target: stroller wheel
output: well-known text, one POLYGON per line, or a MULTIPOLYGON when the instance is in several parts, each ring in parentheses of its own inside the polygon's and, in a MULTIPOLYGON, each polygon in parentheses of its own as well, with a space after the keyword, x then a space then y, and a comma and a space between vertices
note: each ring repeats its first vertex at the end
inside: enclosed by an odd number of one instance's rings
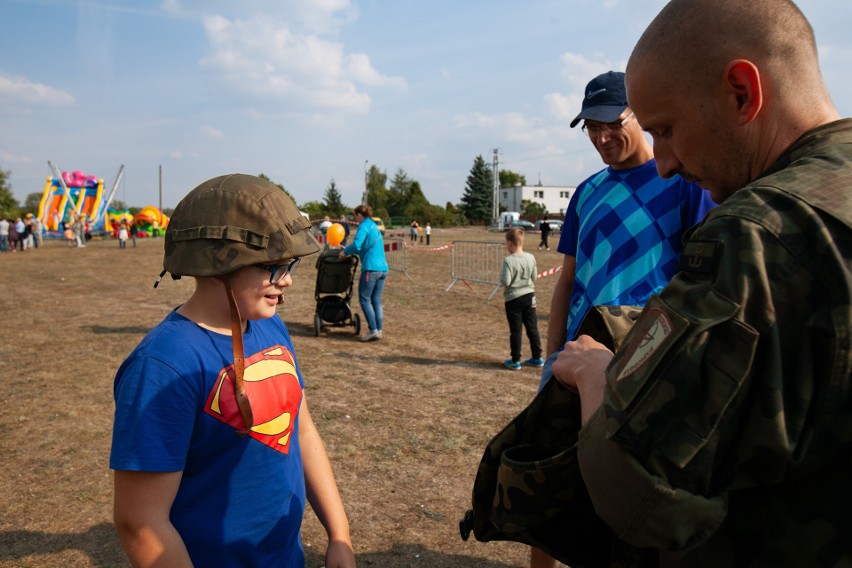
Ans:
POLYGON ((360 335, 361 327, 361 323, 360 316, 359 314, 355 314, 353 320, 354 318, 354 334, 356 335, 360 335))
POLYGON ((318 313, 315 313, 314 318, 314 333, 315 337, 319 335, 321 327, 321 321, 320 317, 318 313))

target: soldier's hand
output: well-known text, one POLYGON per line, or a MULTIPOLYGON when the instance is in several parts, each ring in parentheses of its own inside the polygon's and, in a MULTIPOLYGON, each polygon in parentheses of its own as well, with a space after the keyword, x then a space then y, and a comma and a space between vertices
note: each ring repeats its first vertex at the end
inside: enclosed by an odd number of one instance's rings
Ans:
POLYGON ((606 347, 587 335, 581 335, 574 341, 568 341, 553 364, 554 376, 563 384, 579 389, 584 381, 596 381, 604 379, 604 372, 614 354, 606 347))
POLYGON ((553 365, 554 376, 563 384, 577 389, 581 402, 581 418, 584 425, 603 403, 606 382, 605 373, 606 368, 613 357, 613 353, 602 344, 586 335, 581 335, 574 341, 566 343, 553 365))

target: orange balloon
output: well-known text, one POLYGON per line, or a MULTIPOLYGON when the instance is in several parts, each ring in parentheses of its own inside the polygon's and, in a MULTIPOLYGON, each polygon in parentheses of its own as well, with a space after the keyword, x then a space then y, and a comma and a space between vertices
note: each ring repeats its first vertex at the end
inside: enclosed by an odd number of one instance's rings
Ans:
POLYGON ((329 246, 338 246, 343 240, 345 235, 345 231, 342 225, 338 223, 334 223, 327 229, 326 236, 329 246))

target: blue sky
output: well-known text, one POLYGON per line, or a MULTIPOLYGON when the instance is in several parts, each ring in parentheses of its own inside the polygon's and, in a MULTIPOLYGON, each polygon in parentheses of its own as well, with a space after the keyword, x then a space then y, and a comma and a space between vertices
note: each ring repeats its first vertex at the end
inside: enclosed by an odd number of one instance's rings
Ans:
MULTIPOLYGON (((126 175, 116 197, 133 206, 158 205, 158 165, 163 169, 163 207, 173 207, 185 193, 206 179, 229 172, 263 173, 287 188, 299 203, 321 199, 332 178, 350 207, 361 201, 365 166, 374 164, 392 176, 400 167, 418 181, 432 204, 459 203, 474 158, 480 154, 490 163, 493 149, 499 149, 500 167, 522 173, 530 184, 575 185, 602 165, 583 133, 567 125, 578 111, 584 85, 592 76, 610 69, 623 70, 633 44, 665 0, 543 0, 482 2, 457 0, 162 0, 0 0, 0 168, 8 171, 16 198, 43 191, 49 160, 62 169, 100 176, 109 187, 124 163, 126 175)), ((843 0, 803 0, 798 3, 816 30, 824 76, 842 116, 852 116, 852 11, 843 0)))

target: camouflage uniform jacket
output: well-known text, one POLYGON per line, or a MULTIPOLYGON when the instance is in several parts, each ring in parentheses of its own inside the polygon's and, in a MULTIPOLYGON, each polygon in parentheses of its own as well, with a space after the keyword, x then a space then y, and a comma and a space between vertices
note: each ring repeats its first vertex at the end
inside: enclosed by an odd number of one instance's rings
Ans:
POLYGON ((850 336, 852 314, 852 118, 825 125, 804 135, 762 176, 727 199, 688 235, 680 272, 658 297, 652 298, 608 368, 604 404, 580 431, 579 466, 596 510, 620 538, 636 546, 658 549, 660 566, 851 566, 852 560, 852 352, 850 336))

